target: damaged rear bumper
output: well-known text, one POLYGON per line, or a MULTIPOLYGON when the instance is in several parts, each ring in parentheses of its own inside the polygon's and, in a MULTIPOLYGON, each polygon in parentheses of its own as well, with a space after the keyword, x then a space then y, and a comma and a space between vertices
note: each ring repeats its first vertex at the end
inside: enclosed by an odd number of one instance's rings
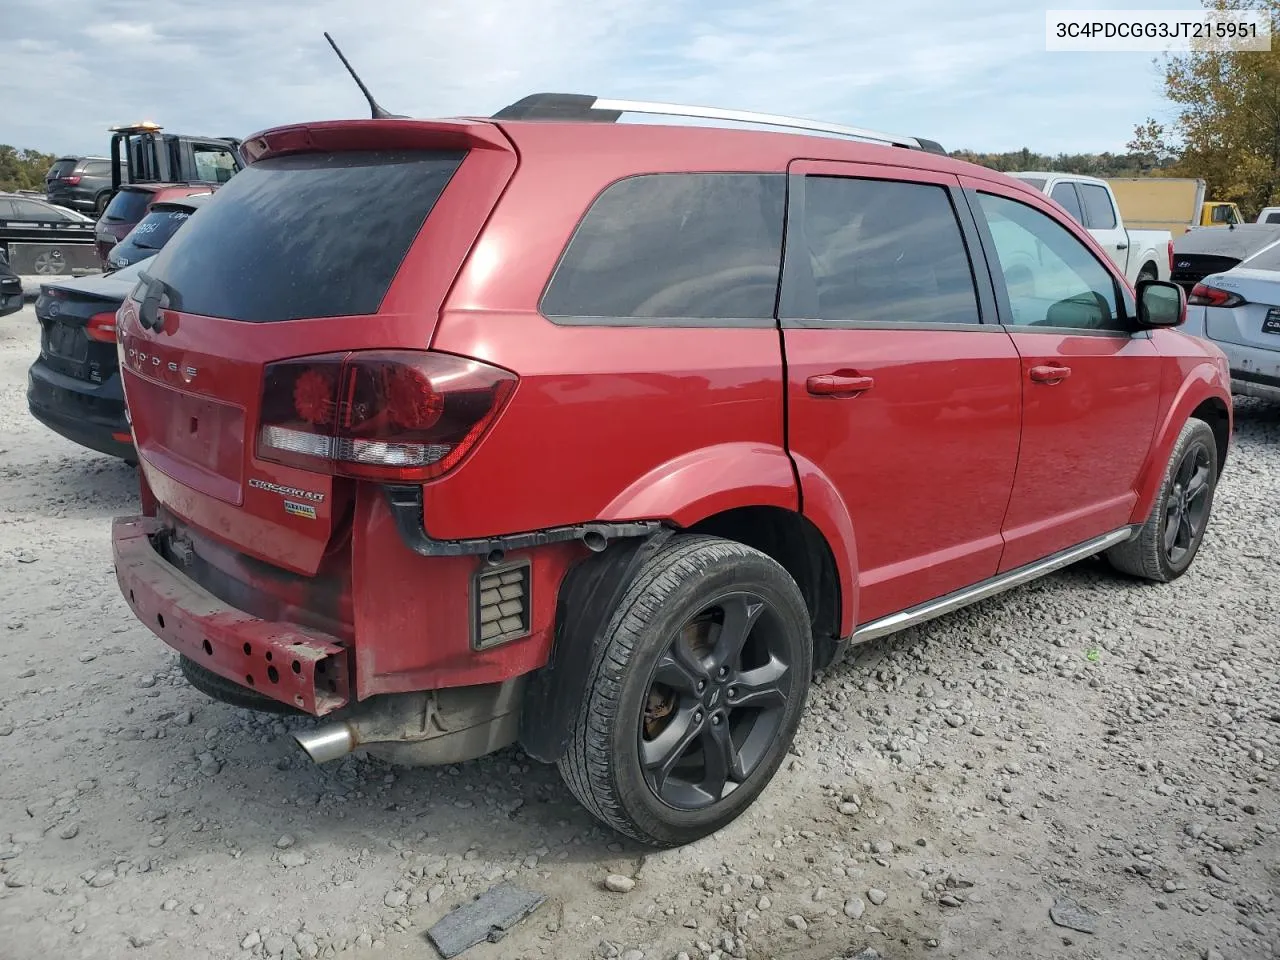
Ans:
POLYGON ((166 644, 212 672, 257 693, 285 703, 316 716, 325 716, 349 703, 350 653, 335 638, 301 630, 293 624, 259 619, 220 600, 181 573, 158 553, 152 539, 162 531, 162 524, 152 517, 136 516, 113 519, 112 544, 115 569, 120 590, 136 616, 166 644))

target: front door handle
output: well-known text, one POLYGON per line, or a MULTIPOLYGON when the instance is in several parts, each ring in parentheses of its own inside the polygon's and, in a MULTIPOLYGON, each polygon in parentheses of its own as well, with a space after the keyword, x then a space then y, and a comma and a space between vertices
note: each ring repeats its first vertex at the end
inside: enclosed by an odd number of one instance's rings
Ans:
POLYGON ((1055 384, 1060 382, 1070 376, 1072 368, 1060 365, 1038 365, 1030 367, 1029 374, 1031 380, 1038 383, 1055 384))
POLYGON ((809 393, 818 396, 853 397, 872 388, 875 380, 869 376, 836 373, 832 374, 810 376, 805 383, 809 393))
POLYGON ((1116 245, 1116 250, 1121 251, 1128 249, 1128 243, 1120 243, 1116 245))

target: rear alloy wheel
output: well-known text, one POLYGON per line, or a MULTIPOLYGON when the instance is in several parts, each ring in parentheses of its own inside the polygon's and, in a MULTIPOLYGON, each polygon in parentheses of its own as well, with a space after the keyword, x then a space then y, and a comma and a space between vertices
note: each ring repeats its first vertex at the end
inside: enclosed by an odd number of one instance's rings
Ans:
POLYGON ((1218 457, 1216 439, 1208 423, 1192 418, 1183 427, 1170 459, 1158 499, 1137 537, 1110 550, 1107 557, 1112 566, 1125 573, 1158 582, 1169 582, 1181 575, 1189 568, 1197 553, 1208 525, 1218 476, 1218 457))
POLYGON ((765 554, 734 542, 700 536, 677 536, 645 563, 613 615, 576 722, 570 749, 558 766, 572 793, 598 818, 621 833, 646 843, 667 847, 687 843, 716 831, 740 815, 770 781, 790 746, 804 706, 813 665, 808 611, 800 591, 786 571, 765 554))

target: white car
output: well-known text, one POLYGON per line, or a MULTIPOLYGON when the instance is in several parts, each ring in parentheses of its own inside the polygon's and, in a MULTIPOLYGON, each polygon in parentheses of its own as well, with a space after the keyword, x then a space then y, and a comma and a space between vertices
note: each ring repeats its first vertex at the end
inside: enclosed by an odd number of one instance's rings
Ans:
POLYGON ((1255 222, 1257 223, 1280 224, 1280 206, 1270 206, 1262 209, 1259 214, 1255 222))
POLYGON ((1170 280, 1173 256, 1173 234, 1164 230, 1130 230, 1126 228, 1110 185, 1103 179, 1081 175, 1050 172, 1018 172, 1010 174, 1050 197, 1086 228, 1133 284, 1143 280, 1170 280))
POLYGON ((1189 298, 1185 332, 1213 342, 1225 353, 1230 363, 1232 393, 1280 402, 1280 242, 1275 242, 1255 253, 1230 270, 1205 276, 1193 289, 1189 298))

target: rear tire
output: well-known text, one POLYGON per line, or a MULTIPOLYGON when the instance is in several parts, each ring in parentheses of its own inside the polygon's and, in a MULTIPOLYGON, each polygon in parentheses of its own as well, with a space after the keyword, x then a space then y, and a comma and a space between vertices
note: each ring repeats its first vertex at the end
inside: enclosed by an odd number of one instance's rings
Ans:
POLYGON ((1140 283, 1144 281, 1150 281, 1159 279, 1157 270, 1149 265, 1144 265, 1137 277, 1136 283, 1140 283))
POLYGON ((807 606, 795 582, 781 566, 761 552, 735 542, 704 536, 677 536, 644 564, 611 617, 574 725, 569 750, 557 765, 572 794, 598 819, 629 838, 660 847, 686 844, 716 831, 741 815, 770 781, 789 749, 805 705, 812 668, 812 639, 807 606))
POLYGON ((304 716, 304 712, 290 705, 248 689, 208 670, 186 656, 180 656, 180 664, 183 675, 191 685, 206 696, 232 706, 272 714, 304 716))
POLYGON ((1155 503, 1148 518, 1135 538, 1109 550, 1106 556, 1111 565, 1122 573, 1156 582, 1169 582, 1187 572, 1197 554, 1210 519, 1213 498, 1218 478, 1218 458, 1216 438, 1211 427, 1202 420, 1189 419, 1184 425, 1175 444, 1155 503))
POLYGON ((111 198, 108 193, 102 193, 95 198, 94 207, 94 213, 99 219, 105 212, 106 208, 109 204, 111 198))

